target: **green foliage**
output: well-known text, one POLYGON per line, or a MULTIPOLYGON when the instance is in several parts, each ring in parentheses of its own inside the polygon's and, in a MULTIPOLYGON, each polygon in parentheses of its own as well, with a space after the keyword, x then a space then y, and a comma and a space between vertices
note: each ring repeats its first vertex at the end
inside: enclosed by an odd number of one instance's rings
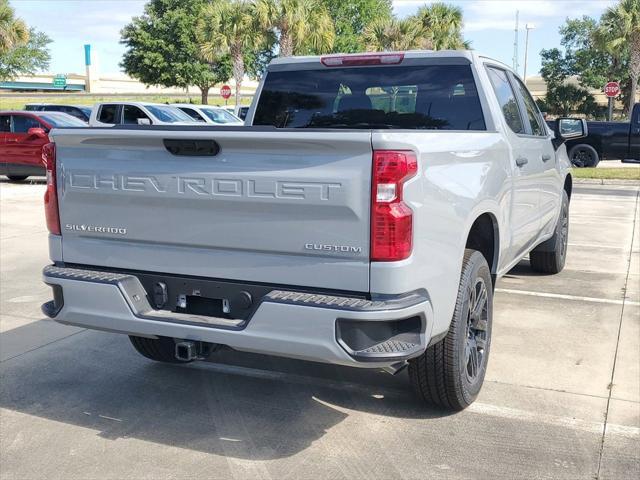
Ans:
POLYGON ((0 0, 0 58, 14 48, 26 45, 29 39, 29 30, 26 24, 22 19, 16 18, 13 8, 9 5, 8 0, 0 0))
POLYGON ((436 50, 453 49, 463 49, 468 48, 468 42, 465 42, 462 35, 463 19, 463 13, 461 7, 446 4, 441 2, 437 2, 432 4, 421 7, 415 16, 415 18, 422 28, 423 35, 425 40, 425 48, 436 50))
POLYGON ((640 0, 622 0, 617 5, 607 10, 599 20, 587 16, 577 19, 568 19, 560 29, 562 51, 556 48, 541 51, 542 63, 541 73, 547 84, 548 92, 546 102, 549 112, 561 114, 570 108, 590 116, 599 117, 603 116, 603 109, 597 106, 593 97, 585 93, 584 87, 600 89, 609 81, 620 81, 623 99, 627 105, 627 111, 633 101, 632 97, 640 70, 640 0), (565 85, 567 79, 574 76, 578 79, 579 85, 565 85))
POLYGON ((219 57, 208 61, 201 58, 194 27, 206 0, 151 0, 145 7, 144 15, 136 18, 121 31, 121 43, 127 46, 121 65, 126 73, 146 84, 185 88, 190 85, 196 85, 202 91, 202 101, 206 104, 209 88, 217 83, 227 81, 231 74, 230 61, 219 57))
POLYGON ((20 75, 31 75, 39 71, 45 70, 49 67, 50 55, 47 47, 51 40, 47 35, 32 28, 29 32, 27 43, 10 49, 6 53, 0 54, 0 80, 8 80, 20 75))
POLYGON ((335 39, 335 31, 332 18, 324 4, 319 0, 255 0, 253 13, 259 26, 265 31, 271 32, 278 35, 279 56, 284 56, 327 53, 332 50, 335 39))
POLYGON ((330 16, 333 20, 335 31, 335 40, 332 52, 349 53, 361 52, 366 50, 366 45, 362 35, 365 29, 375 21, 381 19, 387 19, 392 17, 392 5, 390 0, 322 0, 328 11, 330 16))
POLYGON ((627 98, 627 110, 630 116, 635 101, 640 73, 640 0, 621 0, 617 5, 608 8, 601 18, 600 23, 594 37, 598 46, 610 54, 612 61, 619 65, 626 62, 625 74, 622 78, 627 79, 624 91, 627 98))
POLYGON ((421 48, 424 42, 421 26, 412 18, 400 20, 394 17, 376 20, 366 27, 364 32, 363 37, 367 50, 374 51, 390 51, 407 50, 421 48))
POLYGON ((378 51, 403 50, 420 48, 437 50, 446 49, 470 49, 470 43, 462 38, 463 16, 461 8, 443 3, 437 2, 432 4, 423 6, 416 14, 405 19, 400 20, 392 16, 378 18, 364 28, 363 37, 367 49, 378 51))

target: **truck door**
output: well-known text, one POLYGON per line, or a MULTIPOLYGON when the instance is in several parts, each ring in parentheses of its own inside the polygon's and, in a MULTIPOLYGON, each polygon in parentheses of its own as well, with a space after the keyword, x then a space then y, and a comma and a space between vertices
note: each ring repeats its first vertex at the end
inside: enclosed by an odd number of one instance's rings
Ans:
POLYGON ((539 186, 539 207, 540 223, 539 234, 550 233, 555 227, 561 203, 563 183, 557 163, 555 152, 552 142, 552 137, 544 122, 535 102, 528 90, 521 80, 514 75, 509 74, 515 87, 516 93, 521 106, 521 111, 525 113, 525 126, 528 138, 527 140, 534 150, 529 157, 529 161, 535 163, 536 168, 542 168, 541 182, 539 186))
POLYGON ((4 150, 8 163, 19 165, 24 165, 36 167, 42 167, 42 159, 41 150, 43 145, 48 143, 48 139, 28 135, 27 131, 31 128, 45 128, 38 120, 28 115, 12 114, 12 131, 6 134, 4 150))
POLYGON ((514 86, 509 79, 508 71, 492 66, 486 68, 507 126, 505 133, 508 142, 512 148, 511 166, 512 170, 512 189, 509 233, 511 237, 505 256, 505 264, 510 262, 524 253, 538 237, 541 219, 540 212, 540 185, 542 181, 543 171, 539 140, 528 133, 527 128, 521 105, 516 96, 514 86))

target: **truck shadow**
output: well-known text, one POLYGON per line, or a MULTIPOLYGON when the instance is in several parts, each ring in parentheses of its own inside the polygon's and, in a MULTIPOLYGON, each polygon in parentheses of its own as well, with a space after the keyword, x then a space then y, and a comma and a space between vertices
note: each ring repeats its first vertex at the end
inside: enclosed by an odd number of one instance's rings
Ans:
MULTIPOLYGON (((223 350, 214 354, 213 362, 174 366, 154 363, 136 354, 125 336, 85 331, 4 361, 0 366, 0 407, 17 412, 93 430, 105 439, 131 438, 203 452, 243 459, 266 460, 292 456, 304 450, 349 416, 361 412, 401 418, 424 419, 443 417, 449 413, 426 408, 413 396, 404 373, 394 377, 381 372, 330 366, 223 350)), ((5 343, 17 340, 29 325, 3 333, 5 343)), ((57 430, 54 424, 40 432, 56 442, 57 430)), ((19 432, 4 429, 3 434, 10 438, 19 432)))

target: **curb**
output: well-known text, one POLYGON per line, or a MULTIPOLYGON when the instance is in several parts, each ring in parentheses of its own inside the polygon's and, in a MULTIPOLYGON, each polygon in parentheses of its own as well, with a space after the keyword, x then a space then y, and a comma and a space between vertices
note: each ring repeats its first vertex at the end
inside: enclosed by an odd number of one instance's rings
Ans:
POLYGON ((619 185, 640 186, 640 179, 598 179, 578 178, 574 178, 573 181, 574 184, 581 184, 604 185, 619 185))

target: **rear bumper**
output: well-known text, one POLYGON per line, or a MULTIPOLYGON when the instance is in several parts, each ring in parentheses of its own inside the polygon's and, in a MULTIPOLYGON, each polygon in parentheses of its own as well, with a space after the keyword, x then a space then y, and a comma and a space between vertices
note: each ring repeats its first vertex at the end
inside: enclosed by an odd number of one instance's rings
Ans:
POLYGON ((402 296, 373 300, 290 291, 275 288, 258 300, 250 317, 244 320, 200 316, 153 309, 142 284, 135 275, 50 266, 43 269, 44 282, 53 287, 55 300, 43 305, 43 312, 60 323, 94 329, 153 338, 161 336, 226 345, 239 350, 341 365, 378 368, 395 364, 420 355, 428 345, 433 322, 433 313, 431 304, 425 292, 413 292, 402 296))

